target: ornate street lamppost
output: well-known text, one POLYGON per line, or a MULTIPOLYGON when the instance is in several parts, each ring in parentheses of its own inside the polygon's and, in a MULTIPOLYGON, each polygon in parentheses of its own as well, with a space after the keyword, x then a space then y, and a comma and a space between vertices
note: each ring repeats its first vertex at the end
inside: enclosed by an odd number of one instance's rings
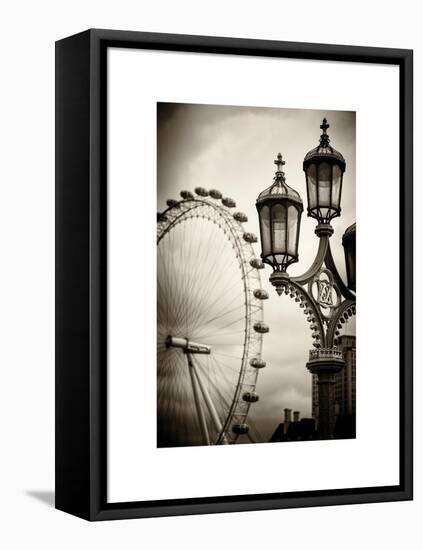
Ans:
POLYGON ((342 326, 348 318, 355 314, 355 263, 355 223, 353 242, 351 227, 347 230, 343 241, 347 264, 348 286, 344 284, 336 268, 332 255, 329 241, 334 231, 329 221, 341 214, 342 181, 346 166, 343 156, 330 145, 327 119, 322 119, 320 144, 305 156, 303 167, 306 176, 307 194, 307 215, 317 220, 315 232, 319 240, 317 254, 310 268, 302 276, 291 277, 287 271, 288 266, 298 261, 298 245, 303 204, 300 195, 287 185, 282 167, 285 163, 280 152, 276 161, 277 169, 273 184, 258 196, 256 204, 259 216, 262 253, 262 261, 274 269, 269 279, 279 295, 285 294, 295 299, 306 315, 312 333, 313 345, 306 368, 317 377, 319 392, 318 436, 322 439, 332 439, 334 431, 334 404, 333 391, 336 374, 346 366, 341 353, 336 346, 336 339, 342 326))

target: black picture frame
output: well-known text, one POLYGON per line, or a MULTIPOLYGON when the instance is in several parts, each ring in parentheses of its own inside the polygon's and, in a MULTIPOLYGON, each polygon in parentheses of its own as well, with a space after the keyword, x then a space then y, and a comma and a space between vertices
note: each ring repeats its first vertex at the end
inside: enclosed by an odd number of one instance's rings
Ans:
POLYGON ((413 50, 209 37, 91 29, 56 42, 56 508, 88 520, 101 520, 349 504, 408 500, 412 499, 412 433, 413 429, 412 378, 413 322, 412 317, 412 276, 413 81, 413 50), (107 51, 109 47, 206 53, 218 55, 254 56, 396 65, 399 69, 400 95, 400 194, 399 210, 400 228, 400 355, 399 359, 400 391, 400 460, 399 485, 265 494, 257 494, 136 502, 107 503, 107 379, 106 375, 107 349, 107 118, 107 51))

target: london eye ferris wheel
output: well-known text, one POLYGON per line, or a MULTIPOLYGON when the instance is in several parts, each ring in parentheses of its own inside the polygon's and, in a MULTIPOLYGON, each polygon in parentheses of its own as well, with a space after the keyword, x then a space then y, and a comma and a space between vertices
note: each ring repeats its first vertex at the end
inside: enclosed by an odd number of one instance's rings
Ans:
POLYGON ((198 186, 194 192, 182 191, 180 200, 167 199, 167 208, 157 216, 157 446, 164 447, 199 445, 231 444, 241 441, 240 436, 251 437, 247 420, 249 410, 259 399, 256 389, 258 373, 266 364, 261 355, 263 335, 269 330, 263 319, 263 300, 269 297, 261 285, 260 274, 263 264, 254 252, 253 245, 258 238, 244 228, 248 216, 236 209, 235 201, 215 189, 207 190, 198 186))

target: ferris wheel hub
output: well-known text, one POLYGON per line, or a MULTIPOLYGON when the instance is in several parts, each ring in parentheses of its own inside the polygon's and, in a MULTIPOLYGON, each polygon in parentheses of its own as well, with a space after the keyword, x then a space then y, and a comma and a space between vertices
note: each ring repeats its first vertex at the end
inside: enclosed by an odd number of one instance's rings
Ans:
POLYGON ((170 335, 168 335, 165 342, 167 347, 174 347, 183 349, 185 353, 202 354, 211 354, 211 347, 207 345, 191 341, 187 338, 174 337, 170 335))

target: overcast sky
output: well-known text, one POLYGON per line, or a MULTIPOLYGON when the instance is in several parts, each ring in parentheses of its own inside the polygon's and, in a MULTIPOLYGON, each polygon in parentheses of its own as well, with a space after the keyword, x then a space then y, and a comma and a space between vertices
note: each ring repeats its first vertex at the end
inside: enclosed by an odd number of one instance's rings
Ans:
MULTIPOLYGON (((238 210, 247 213, 246 229, 259 235, 258 219, 255 203, 258 193, 272 184, 275 170, 274 160, 280 151, 286 163, 284 167, 287 184, 299 192, 303 199, 305 212, 302 217, 299 248, 299 262, 290 267, 289 274, 297 275, 305 271, 313 260, 317 249, 318 241, 314 233, 315 221, 306 216, 306 187, 302 163, 306 153, 318 145, 322 118, 326 117, 330 126, 328 132, 332 146, 342 153, 346 161, 342 195, 342 215, 331 223, 336 231, 331 240, 332 251, 340 271, 345 281, 344 255, 341 243, 343 231, 355 221, 355 112, 350 112, 178 104, 159 104, 158 147, 158 210, 165 210, 168 197, 178 198, 181 189, 193 190, 197 186, 218 189, 236 201, 238 210)), ((279 298, 268 280, 272 269, 268 266, 261 271, 262 285, 271 295, 264 303, 264 319, 271 331, 263 337, 263 356, 268 366, 260 372, 257 390, 261 400, 250 408, 250 417, 264 439, 268 440, 281 419, 285 407, 300 411, 302 416, 311 416, 311 376, 305 367, 312 342, 307 322, 297 304, 284 295, 279 298)), ((260 253, 260 246, 255 244, 258 257, 260 253)))

